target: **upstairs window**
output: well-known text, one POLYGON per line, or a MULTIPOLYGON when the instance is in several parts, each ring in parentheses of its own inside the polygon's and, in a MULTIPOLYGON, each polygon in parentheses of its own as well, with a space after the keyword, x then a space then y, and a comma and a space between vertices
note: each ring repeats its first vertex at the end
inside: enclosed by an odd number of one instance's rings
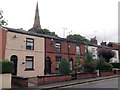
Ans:
POLYGON ((95 57, 96 56, 95 49, 96 48, 92 48, 91 52, 93 57, 95 57))
POLYGON ((80 54, 80 47, 78 46, 76 46, 76 54, 80 54))
POLYGON ((29 50, 34 50, 34 39, 28 38, 26 40, 26 49, 29 50))
POLYGON ((60 51, 61 53, 61 43, 57 42, 55 43, 55 47, 59 53, 60 51))

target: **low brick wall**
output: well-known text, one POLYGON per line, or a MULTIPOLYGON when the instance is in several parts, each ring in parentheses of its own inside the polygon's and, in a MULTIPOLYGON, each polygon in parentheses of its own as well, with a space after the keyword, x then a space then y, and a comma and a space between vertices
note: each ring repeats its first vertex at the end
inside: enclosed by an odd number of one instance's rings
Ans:
POLYGON ((116 74, 120 74, 120 69, 118 70, 116 70, 116 74))
POLYGON ((12 84, 13 84, 23 87, 28 87, 28 78, 26 77, 13 76, 12 77, 12 84))
POLYGON ((114 69, 114 73, 116 74, 120 74, 120 69, 116 69, 118 68, 114 69))
POLYGON ((93 78, 97 77, 97 73, 95 71, 95 73, 83 72, 81 73, 77 73, 77 79, 82 79, 89 78, 93 78))
POLYGON ((55 74, 57 75, 47 75, 41 76, 37 76, 37 83, 38 85, 51 83, 56 82, 64 81, 68 81, 71 80, 71 75, 59 75, 55 74))
POLYGON ((112 71, 100 71, 100 76, 102 77, 103 76, 107 76, 114 75, 114 72, 112 71))

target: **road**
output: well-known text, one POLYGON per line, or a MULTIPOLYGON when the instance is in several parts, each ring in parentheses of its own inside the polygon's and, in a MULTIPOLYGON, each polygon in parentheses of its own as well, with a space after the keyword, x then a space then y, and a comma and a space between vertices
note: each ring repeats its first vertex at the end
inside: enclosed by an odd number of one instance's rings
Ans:
MULTIPOLYGON (((82 84, 71 85, 71 86, 62 87, 62 88, 60 88, 60 90, 64 90, 64 89, 71 90, 70 88, 72 88, 74 90, 75 88, 87 88, 87 90, 88 90, 88 87, 89 89, 92 90, 92 88, 113 88, 109 90, 114 90, 114 89, 116 90, 115 88, 118 88, 118 84, 120 84, 120 79, 117 78, 111 78, 111 79, 100 80, 100 81, 93 81, 94 82, 82 83, 82 84), (90 89, 91 88, 91 89, 90 89)), ((119 85, 120 86, 120 85, 119 85)), ((80 90, 81 90, 81 89, 80 90)))

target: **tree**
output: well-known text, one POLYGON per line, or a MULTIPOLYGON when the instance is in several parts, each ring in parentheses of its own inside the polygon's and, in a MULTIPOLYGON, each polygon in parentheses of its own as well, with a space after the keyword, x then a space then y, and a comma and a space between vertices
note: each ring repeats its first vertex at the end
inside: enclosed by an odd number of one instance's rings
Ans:
POLYGON ((0 27, 3 26, 7 25, 7 23, 3 17, 3 12, 4 11, 0 10, 0 27))
POLYGON ((77 65, 77 71, 79 72, 83 70, 82 68, 82 64, 81 60, 80 55, 76 55, 77 65))
POLYGON ((73 34, 75 35, 71 35, 67 36, 67 39, 78 41, 83 41, 87 43, 90 43, 90 41, 84 37, 78 34, 73 34))
POLYGON ((59 72, 62 74, 69 74, 70 72, 70 68, 69 64, 65 58, 62 58, 60 63, 59 66, 59 72))
POLYGON ((87 48, 86 50, 86 52, 85 56, 86 56, 84 65, 83 65, 85 73, 86 72, 94 72, 96 69, 96 64, 93 59, 92 56, 92 55, 88 50, 87 48))
POLYGON ((113 66, 109 63, 107 62, 106 61, 104 57, 100 56, 100 57, 97 62, 97 63, 96 67, 97 65, 97 70, 107 71, 111 71, 113 66))
POLYGON ((108 62, 109 63, 111 58, 113 58, 115 54, 114 50, 113 52, 112 49, 106 48, 100 48, 99 50, 98 48, 98 52, 99 58, 101 56, 105 58, 106 62, 108 62))
POLYGON ((43 29, 39 28, 36 30, 36 34, 37 33, 48 35, 58 37, 57 33, 56 35, 55 32, 51 32, 47 29, 43 29))

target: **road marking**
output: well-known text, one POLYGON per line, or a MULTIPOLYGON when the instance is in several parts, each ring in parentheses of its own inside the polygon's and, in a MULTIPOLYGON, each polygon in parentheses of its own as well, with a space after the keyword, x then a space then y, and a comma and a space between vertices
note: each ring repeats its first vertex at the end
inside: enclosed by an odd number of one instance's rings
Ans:
POLYGON ((78 84, 69 86, 61 87, 59 88, 68 88, 77 86, 84 85, 88 84, 93 83, 104 81, 108 80, 119 79, 117 78, 113 78, 111 79, 112 78, 108 79, 102 80, 89 82, 78 84))

